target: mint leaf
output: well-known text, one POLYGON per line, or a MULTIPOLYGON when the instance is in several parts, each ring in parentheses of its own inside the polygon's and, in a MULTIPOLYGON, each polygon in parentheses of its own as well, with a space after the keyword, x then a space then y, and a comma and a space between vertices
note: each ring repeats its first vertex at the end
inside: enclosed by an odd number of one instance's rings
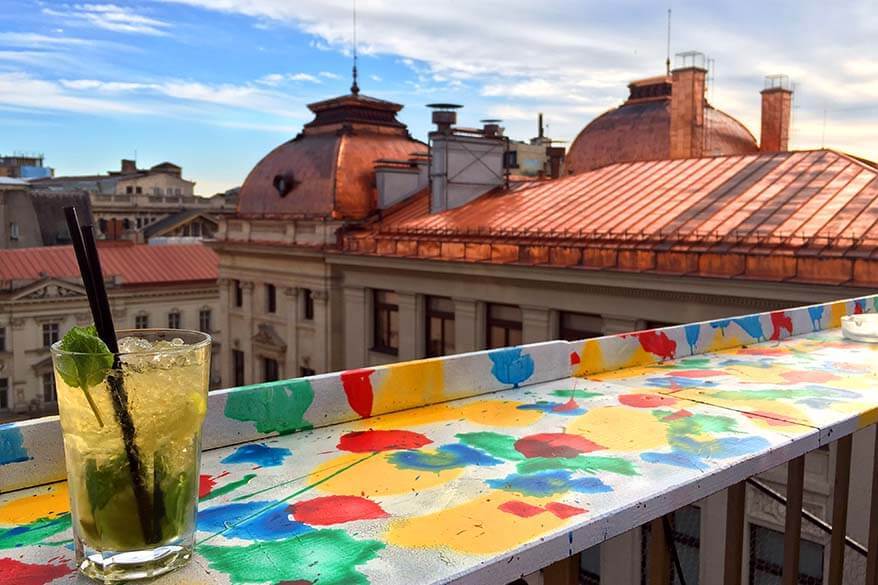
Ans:
POLYGON ((59 346, 63 353, 58 358, 56 366, 58 373, 67 385, 85 390, 102 382, 113 365, 113 356, 107 346, 98 336, 94 326, 80 327, 75 326, 65 334, 59 346))

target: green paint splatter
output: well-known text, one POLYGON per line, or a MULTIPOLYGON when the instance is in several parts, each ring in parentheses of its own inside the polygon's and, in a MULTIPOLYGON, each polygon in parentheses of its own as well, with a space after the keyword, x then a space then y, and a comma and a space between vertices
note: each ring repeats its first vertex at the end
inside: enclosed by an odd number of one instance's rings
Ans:
POLYGON ((710 358, 700 358, 686 358, 678 360, 677 362, 668 366, 668 367, 676 369, 695 369, 704 368, 710 365, 711 361, 710 358))
POLYGON ((514 446, 516 440, 513 436, 490 432, 459 433, 455 436, 464 444, 482 450, 495 457, 509 461, 514 461, 523 460, 524 456, 516 450, 514 446))
POLYGON ((39 544, 45 539, 57 534, 71 529, 71 517, 68 512, 53 519, 43 518, 26 525, 9 528, 0 528, 0 549, 8 549, 39 544))
POLYGON ((285 540, 259 542, 244 546, 224 546, 202 545, 197 550, 207 559, 211 568, 228 574, 233 584, 270 583, 301 581, 330 585, 368 585, 369 580, 355 568, 377 557, 384 544, 376 540, 355 540, 342 530, 318 530, 285 540))
POLYGON ((254 421, 257 430, 263 433, 276 432, 282 435, 312 428, 312 424, 303 417, 315 398, 309 380, 300 379, 266 383, 234 391, 228 395, 224 413, 226 417, 241 421, 254 421))
POLYGON ((710 396, 720 399, 731 400, 776 400, 780 399, 795 400, 810 398, 826 398, 828 394, 832 394, 831 389, 825 388, 814 389, 806 388, 781 388, 777 389, 745 390, 730 390, 709 392, 710 396))
POLYGON ((531 458, 517 464, 517 469, 520 474, 528 474, 542 471, 563 469, 584 472, 592 474, 599 472, 606 472, 629 476, 640 475, 632 463, 622 458, 595 456, 586 456, 580 455, 573 458, 531 458))
POLYGON ((552 391, 552 395, 558 397, 570 399, 571 398, 577 398, 584 399, 602 395, 602 393, 583 390, 567 389, 560 389, 552 391))
POLYGON ((199 500, 204 501, 220 496, 224 495, 235 490, 240 487, 247 485, 250 481, 257 476, 254 474, 247 474, 242 479, 231 482, 213 490, 199 500))
POLYGON ((736 422, 733 418, 722 416, 699 414, 693 414, 689 416, 677 418, 669 421, 663 420, 674 414, 665 410, 657 410, 652 412, 660 420, 668 423, 668 430, 669 434, 678 436, 687 435, 699 435, 705 433, 719 433, 732 432, 736 431, 736 422))

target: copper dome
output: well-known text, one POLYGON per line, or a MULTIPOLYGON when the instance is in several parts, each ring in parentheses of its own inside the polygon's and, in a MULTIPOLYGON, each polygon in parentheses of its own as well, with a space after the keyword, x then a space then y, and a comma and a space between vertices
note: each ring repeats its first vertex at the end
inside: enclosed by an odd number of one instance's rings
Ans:
POLYGON ((414 154, 427 153, 426 145, 412 138, 405 127, 396 117, 401 105, 356 94, 352 94, 308 105, 316 116, 296 138, 275 148, 252 169, 241 187, 237 213, 247 216, 300 217, 347 219, 363 219, 375 209, 377 195, 373 167, 378 159, 408 159, 414 154))
MULTIPOLYGON (((658 77, 633 82, 629 85, 630 95, 627 101, 620 106, 604 113, 593 120, 577 135, 566 156, 565 168, 568 173, 575 174, 619 162, 658 160, 670 158, 670 112, 672 85, 670 77, 658 77)), ((751 154, 759 151, 755 138, 741 122, 705 102, 705 155, 726 155, 751 154)))

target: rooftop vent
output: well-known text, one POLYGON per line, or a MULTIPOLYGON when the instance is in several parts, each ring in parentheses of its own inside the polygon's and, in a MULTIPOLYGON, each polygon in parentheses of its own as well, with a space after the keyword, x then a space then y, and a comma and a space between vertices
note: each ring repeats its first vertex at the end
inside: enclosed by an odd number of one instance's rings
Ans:
POLYGON ((432 118, 432 122, 437 126, 437 130, 442 133, 450 133, 452 126, 457 123, 457 115, 456 110, 462 108, 463 105, 447 103, 434 103, 432 104, 427 104, 427 107, 433 109, 432 118))
POLYGON ((499 138, 503 136, 503 129, 499 124, 503 121, 499 119, 484 119, 480 121, 483 125, 483 132, 485 137, 499 138))
POLYGON ((275 175, 272 182, 275 189, 281 198, 285 197, 293 190, 297 183, 292 172, 275 175))

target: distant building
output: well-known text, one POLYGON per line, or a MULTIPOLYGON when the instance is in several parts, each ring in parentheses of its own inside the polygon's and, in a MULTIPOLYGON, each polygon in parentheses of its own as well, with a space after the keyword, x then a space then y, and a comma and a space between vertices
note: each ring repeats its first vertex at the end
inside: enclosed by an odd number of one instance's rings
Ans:
POLYGON ((509 149, 515 152, 515 174, 520 176, 557 178, 561 173, 565 157, 565 149, 560 146, 552 146, 556 142, 544 134, 543 115, 539 113, 538 120, 538 135, 526 142, 522 141, 510 141, 509 149))
MULTIPOLYGON (((73 326, 91 324, 91 315, 71 246, 0 251, 0 422, 16 417, 58 412, 49 346, 73 326)), ((199 244, 158 246, 139 245, 127 243, 100 244, 99 250, 116 328, 184 328, 204 331, 216 337, 220 326, 217 283, 218 260, 214 251, 199 244)), ((212 388, 220 384, 218 360, 214 360, 211 378, 212 388)), ((219 339, 215 339, 214 350, 220 347, 219 339)))
POLYGON ((146 241, 141 230, 169 216, 191 210, 198 210, 211 215, 234 212, 236 198, 225 194, 218 194, 211 197, 201 197, 194 194, 195 182, 183 179, 181 167, 169 162, 164 162, 145 169, 138 169, 134 160, 122 159, 119 171, 111 171, 104 175, 76 176, 63 176, 31 181, 32 184, 42 189, 57 190, 81 189, 89 193, 95 224, 100 236, 106 239, 127 239, 135 241, 146 241))
POLYGON ((0 154, 0 177, 32 179, 50 177, 54 175, 54 169, 43 166, 43 155, 33 155, 15 154, 6 156, 0 154))
POLYGON ((49 191, 34 189, 26 180, 0 177, 0 249, 11 249, 66 244, 70 242, 63 207, 74 206, 78 208, 81 219, 91 223, 90 201, 87 193, 80 191, 49 191))

